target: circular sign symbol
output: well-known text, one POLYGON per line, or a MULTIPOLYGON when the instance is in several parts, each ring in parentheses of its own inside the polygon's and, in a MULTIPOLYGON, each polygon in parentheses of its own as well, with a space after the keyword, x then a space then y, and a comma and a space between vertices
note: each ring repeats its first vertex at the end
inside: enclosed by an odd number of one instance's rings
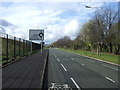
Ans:
POLYGON ((40 38, 41 37, 45 35, 43 33, 39 33, 40 38))

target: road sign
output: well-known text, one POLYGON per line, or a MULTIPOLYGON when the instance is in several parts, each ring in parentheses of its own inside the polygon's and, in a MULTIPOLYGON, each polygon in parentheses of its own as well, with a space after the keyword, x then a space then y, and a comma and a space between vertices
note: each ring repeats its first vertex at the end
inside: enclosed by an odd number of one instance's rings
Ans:
POLYGON ((30 29, 29 32, 29 40, 44 40, 44 29, 30 29))

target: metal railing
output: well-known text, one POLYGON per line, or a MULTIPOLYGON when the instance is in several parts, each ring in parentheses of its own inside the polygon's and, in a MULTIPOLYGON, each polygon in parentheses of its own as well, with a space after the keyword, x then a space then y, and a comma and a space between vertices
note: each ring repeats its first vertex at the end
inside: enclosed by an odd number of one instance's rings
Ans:
POLYGON ((0 38, 2 42, 1 44, 0 42, 0 44, 2 47, 2 55, 0 55, 2 59, 2 64, 5 64, 14 60, 17 58, 21 58, 22 57, 27 56, 35 52, 40 49, 40 44, 32 42, 32 41, 27 40, 20 38, 14 37, 14 36, 3 33, 0 33, 0 38))

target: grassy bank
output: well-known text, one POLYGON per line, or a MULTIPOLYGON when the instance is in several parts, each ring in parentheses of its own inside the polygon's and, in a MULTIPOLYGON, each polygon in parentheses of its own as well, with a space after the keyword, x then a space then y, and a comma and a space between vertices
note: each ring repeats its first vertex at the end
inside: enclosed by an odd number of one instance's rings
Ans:
POLYGON ((61 48, 63 49, 59 48, 61 50, 66 51, 72 53, 83 55, 95 58, 99 59, 110 62, 117 64, 120 64, 120 61, 118 61, 118 57, 120 57, 120 55, 113 55, 105 53, 103 53, 102 51, 101 56, 98 56, 96 52, 91 52, 89 51, 85 52, 87 51, 77 50, 65 49, 61 48))

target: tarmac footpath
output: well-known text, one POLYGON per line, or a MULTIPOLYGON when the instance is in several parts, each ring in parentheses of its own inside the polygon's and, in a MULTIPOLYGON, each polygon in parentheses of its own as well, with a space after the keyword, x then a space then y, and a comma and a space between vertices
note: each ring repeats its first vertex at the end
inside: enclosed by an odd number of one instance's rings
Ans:
POLYGON ((9 65, 6 67, 2 68, 2 90, 24 90, 22 89, 27 90, 40 90, 42 89, 42 85, 45 71, 46 64, 48 53, 48 49, 44 49, 42 55, 41 52, 38 52, 28 57, 26 57, 14 63, 9 65))

